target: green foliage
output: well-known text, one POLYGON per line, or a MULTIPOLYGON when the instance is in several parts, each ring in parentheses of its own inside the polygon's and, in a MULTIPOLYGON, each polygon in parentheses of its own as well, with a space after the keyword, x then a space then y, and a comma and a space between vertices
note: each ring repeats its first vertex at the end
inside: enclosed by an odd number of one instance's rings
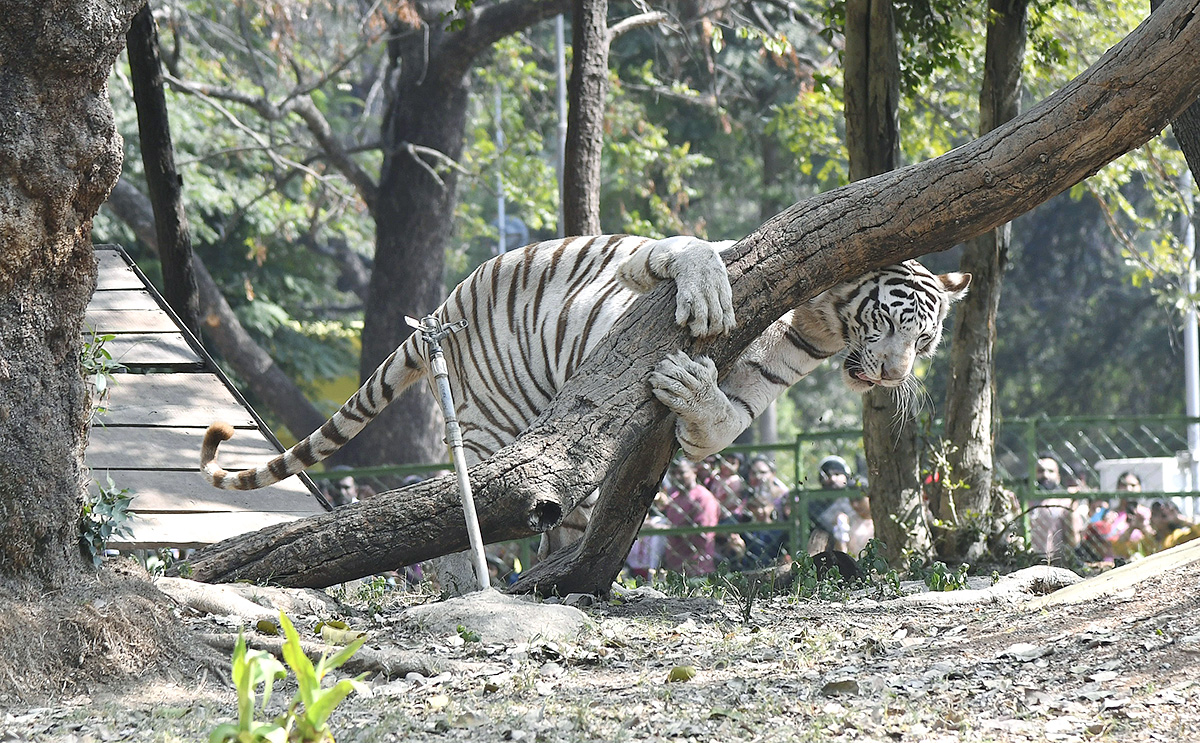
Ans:
POLYGON ((476 643, 481 642, 482 638, 481 634, 474 630, 470 629, 463 625, 458 625, 456 628, 457 633, 464 642, 471 643, 476 643))
POLYGON ((85 337, 80 356, 80 365, 85 382, 91 391, 92 408, 91 419, 106 412, 111 386, 114 380, 114 374, 124 369, 123 365, 113 359, 110 352, 104 347, 106 343, 115 339, 115 335, 109 334, 100 335, 93 331, 85 337))
POLYGON ((383 603, 389 589, 388 581, 385 576, 377 575, 362 582, 358 591, 357 600, 365 605, 368 612, 373 615, 384 612, 383 603))
MULTIPOLYGON (((254 339, 311 394, 320 382, 357 373, 358 298, 336 288, 339 269, 328 246, 338 242, 365 256, 373 249, 375 225, 352 183, 326 161, 300 117, 295 114, 269 118, 250 105, 209 94, 188 94, 173 83, 166 89, 172 132, 194 248, 254 339)), ((289 2, 256 6, 175 0, 161 8, 160 37, 168 74, 195 83, 280 105, 306 91, 343 146, 353 148, 357 140, 377 137, 380 110, 365 100, 382 71, 384 16, 378 7, 368 15, 356 6, 326 2, 307 4, 301 14, 289 2)), ((126 144, 122 177, 145 193, 136 116, 125 64, 117 64, 109 85, 117 126, 126 144)), ((130 230, 103 210, 94 222, 94 240, 123 243, 152 280, 158 281, 157 258, 144 246, 138 244, 130 230)), ((383 157, 377 149, 367 147, 352 156, 367 172, 376 172, 383 157)))
POLYGON ((912 554, 909 558, 909 573, 915 578, 920 578, 932 591, 943 592, 970 588, 967 582, 967 575, 970 565, 962 564, 956 569, 951 570, 944 562, 934 561, 930 566, 926 567, 920 557, 912 554))
POLYGON ((342 679, 330 688, 321 688, 321 681, 328 672, 342 666, 365 642, 365 638, 355 639, 330 658, 322 657, 315 667, 301 649, 299 635, 287 616, 281 612, 280 623, 287 639, 283 646, 283 658, 297 679, 298 690, 287 711, 285 727, 289 732, 289 739, 314 742, 334 740, 328 725, 328 719, 338 704, 352 692, 369 695, 369 688, 361 682, 362 676, 357 679, 342 679))
POLYGON ((91 558, 94 566, 99 567, 103 560, 104 551, 109 540, 115 536, 132 534, 129 524, 130 516, 128 510, 132 497, 128 488, 117 488, 110 476, 106 476, 106 484, 102 485, 97 480, 95 491, 89 490, 85 498, 80 520, 80 541, 83 552, 91 558))
POLYGON ((254 713, 257 706, 266 713, 275 681, 286 679, 286 669, 272 654, 259 650, 247 650, 243 633, 240 632, 232 655, 231 674, 238 698, 238 717, 236 723, 225 723, 216 727, 209 736, 210 743, 281 743, 288 739, 287 732, 278 721, 256 722, 254 713), (259 686, 263 688, 262 703, 256 706, 259 686))
POLYGON ((286 670, 274 657, 262 651, 247 651, 241 633, 233 654, 233 679, 238 692, 238 722, 219 725, 210 735, 210 743, 239 743, 296 741, 306 743, 331 743, 334 739, 327 722, 335 708, 352 692, 369 695, 369 688, 358 679, 342 679, 330 688, 322 688, 321 681, 328 673, 344 664, 365 643, 365 638, 357 638, 329 658, 324 657, 314 666, 302 649, 298 633, 286 615, 280 612, 280 624, 286 637, 282 650, 284 660, 294 676, 298 688, 285 713, 268 723, 257 723, 254 718, 258 686, 263 685, 263 699, 260 707, 265 713, 274 682, 288 677, 286 670))
MULTIPOLYGON (((901 86, 907 92, 911 92, 937 71, 958 69, 970 46, 968 33, 965 28, 965 22, 973 8, 967 0, 922 0, 918 2, 901 2, 892 4, 898 36, 901 86)), ((831 40, 834 34, 844 34, 846 18, 845 2, 842 0, 825 7, 825 20, 829 27, 823 33, 831 40)))

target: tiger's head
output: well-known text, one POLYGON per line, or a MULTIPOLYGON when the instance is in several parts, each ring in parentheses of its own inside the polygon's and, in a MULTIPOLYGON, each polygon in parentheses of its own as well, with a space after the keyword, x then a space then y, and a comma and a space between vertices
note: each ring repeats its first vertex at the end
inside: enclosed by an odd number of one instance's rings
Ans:
POLYGON ((971 277, 970 273, 951 273, 935 275, 918 262, 912 260, 868 273, 856 281, 844 284, 835 305, 848 351, 842 366, 844 381, 854 391, 865 392, 876 386, 891 388, 903 387, 910 378, 917 358, 932 356, 941 339, 943 323, 951 304, 965 296, 971 277))

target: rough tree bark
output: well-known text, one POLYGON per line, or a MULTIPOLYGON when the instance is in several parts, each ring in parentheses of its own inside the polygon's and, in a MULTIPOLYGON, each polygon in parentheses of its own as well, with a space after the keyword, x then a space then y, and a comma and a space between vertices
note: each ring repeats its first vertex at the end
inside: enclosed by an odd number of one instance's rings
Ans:
MULTIPOLYGON (((946 400, 945 438, 953 448, 949 453, 951 479, 967 485, 958 491, 943 487, 931 506, 935 517, 949 526, 937 531, 937 549, 940 559, 956 562, 977 560, 987 548, 990 529, 985 520, 992 511, 992 491, 994 475, 994 447, 993 402, 995 385, 993 353, 1002 276, 1007 260, 1011 229, 1008 223, 966 242, 959 269, 973 275, 969 294, 956 308, 946 400)), ((985 134, 1019 114, 1028 0, 989 0, 987 12, 988 26, 980 104, 980 134, 985 134)))
MULTIPOLYGON (((1200 100, 1189 106, 1170 122, 1173 133, 1184 155, 1195 182, 1200 184, 1200 100)), ((1162 4, 1162 0, 1151 0, 1150 4, 1152 12, 1156 12, 1162 4)))
POLYGON ((77 579, 86 564, 79 549, 79 519, 88 476, 82 461, 91 402, 80 369, 84 312, 95 285, 97 272, 90 241, 91 219, 120 174, 122 151, 108 99, 107 77, 123 45, 128 23, 140 3, 135 1, 96 3, 57 1, 35 3, 7 0, 0 2, 0 151, 0 585, 12 579, 52 586, 77 579))
MULTIPOLYGON (((891 0, 848 0, 846 7, 845 88, 846 131, 850 180, 856 181, 895 169, 899 159, 898 103, 899 99, 899 62, 896 28, 891 0)), ((875 388, 863 396, 863 440, 870 501, 876 537, 886 545, 889 562, 898 566, 906 551, 927 555, 930 550, 930 535, 923 511, 920 476, 919 433, 917 422, 900 409, 894 390, 875 388)))
POLYGON ((182 179, 176 169, 158 47, 158 34, 151 9, 148 3, 134 17, 127 38, 133 96, 137 112, 141 154, 150 197, 153 205, 159 256, 161 260, 165 298, 182 322, 197 338, 200 334, 200 313, 190 234, 182 198, 182 179))
MULTIPOLYGON (((641 522, 640 505, 613 496, 636 491, 637 481, 665 468, 670 446, 662 443, 670 423, 665 408, 652 399, 644 379, 663 354, 677 349, 707 353, 723 369, 785 308, 865 270, 944 249, 1003 224, 1090 175, 1105 164, 1147 141, 1200 94, 1200 69, 1177 63, 1200 53, 1200 0, 1171 0, 1081 76, 1030 111, 994 131, 939 158, 866 179, 814 197, 785 210, 725 253, 741 324, 727 337, 700 344, 673 324, 674 288, 665 284, 637 302, 566 385, 538 421, 514 443, 470 470, 485 537, 489 542, 517 538, 554 526, 563 515, 604 481, 596 511, 577 554, 599 556, 597 563, 552 559, 531 570, 541 590, 606 590, 641 522), (659 451, 659 465, 651 469, 637 459, 648 451, 659 451)), ((229 539, 197 553, 190 565, 193 577, 204 581, 261 580, 296 586, 323 586, 460 550, 468 545, 453 478, 443 477, 318 516, 229 539)))
MULTIPOLYGON (((426 22, 419 19, 399 20, 389 45, 389 86, 382 137, 385 154, 374 212, 376 223, 376 255, 365 311, 360 372, 365 379, 411 333, 404 316, 423 317, 440 305, 444 292, 444 253, 453 222, 457 173, 429 151, 457 161, 462 150, 470 82, 469 71, 476 57, 498 40, 563 10, 561 0, 511 0, 469 12, 464 30, 449 32, 435 12, 426 22)), ((434 400, 424 389, 414 389, 397 399, 337 460, 355 464, 377 464, 387 462, 437 462, 445 459, 441 418, 434 400)))
POLYGON ((590 235, 601 234, 599 197, 601 180, 601 155, 603 144, 603 125, 608 89, 609 34, 607 24, 608 0, 572 0, 572 70, 568 86, 569 110, 564 155, 563 194, 564 235, 590 235))

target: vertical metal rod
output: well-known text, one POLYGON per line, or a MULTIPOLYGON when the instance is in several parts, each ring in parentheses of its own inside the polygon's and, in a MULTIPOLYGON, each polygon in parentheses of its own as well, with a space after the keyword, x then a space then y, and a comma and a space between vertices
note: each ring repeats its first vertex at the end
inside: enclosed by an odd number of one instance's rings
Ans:
MULTIPOLYGON (((1185 169, 1181 185, 1184 196, 1186 210, 1183 241, 1184 250, 1189 254, 1186 282, 1188 297, 1184 321, 1184 351, 1186 414, 1192 417, 1200 416, 1200 342, 1198 342, 1197 311, 1194 298, 1197 290, 1196 267, 1195 226, 1193 183, 1191 172, 1185 169)), ((1200 491, 1200 423, 1189 423, 1187 427, 1189 455, 1189 490, 1200 491)), ((1190 498, 1189 503, 1190 516, 1195 516, 1196 507, 1195 498, 1190 498)))
POLYGON ((490 588, 490 580, 482 536, 468 475, 460 426, 456 417, 447 366, 440 344, 441 339, 453 332, 466 328, 466 320, 443 326, 435 316, 431 315, 418 321, 413 318, 405 318, 409 325, 420 330, 423 339, 428 346, 431 366, 445 422, 446 438, 456 473, 465 516, 473 564, 480 591, 490 588))
POLYGON ((559 200, 558 223, 558 237, 565 237, 565 219, 563 203, 563 189, 565 174, 565 146, 568 127, 566 67, 565 54, 564 21, 563 14, 558 14, 555 20, 557 67, 557 97, 558 117, 557 140, 557 169, 559 200))

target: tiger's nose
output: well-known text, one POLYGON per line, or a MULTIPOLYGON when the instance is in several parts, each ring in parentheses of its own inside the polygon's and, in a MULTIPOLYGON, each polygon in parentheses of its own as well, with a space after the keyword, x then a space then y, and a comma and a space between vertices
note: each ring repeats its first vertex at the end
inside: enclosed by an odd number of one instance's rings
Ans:
POLYGON ((881 383, 898 383, 904 380, 909 374, 911 370, 911 363, 902 362, 885 363, 881 366, 880 373, 881 383))

